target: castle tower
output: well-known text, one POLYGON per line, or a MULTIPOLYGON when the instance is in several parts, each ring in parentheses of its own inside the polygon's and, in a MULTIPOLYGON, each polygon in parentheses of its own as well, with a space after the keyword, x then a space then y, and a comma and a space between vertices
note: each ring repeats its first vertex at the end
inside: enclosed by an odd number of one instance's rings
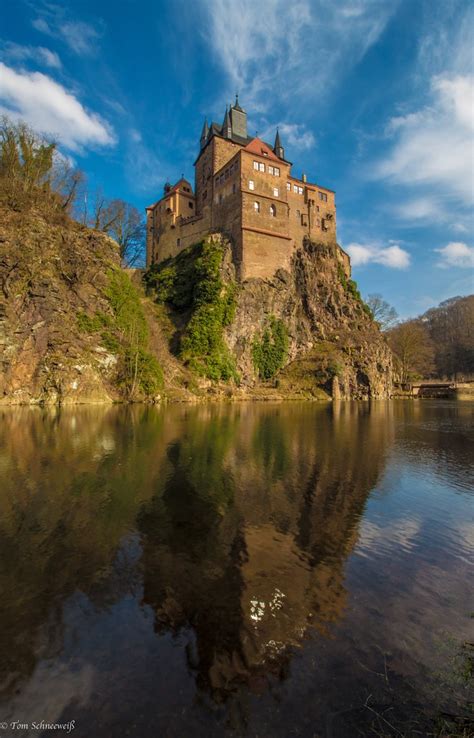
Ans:
POLYGON ((247 139, 247 114, 240 106, 238 100, 238 95, 236 95, 235 105, 230 108, 230 114, 232 130, 233 135, 243 139, 247 139))

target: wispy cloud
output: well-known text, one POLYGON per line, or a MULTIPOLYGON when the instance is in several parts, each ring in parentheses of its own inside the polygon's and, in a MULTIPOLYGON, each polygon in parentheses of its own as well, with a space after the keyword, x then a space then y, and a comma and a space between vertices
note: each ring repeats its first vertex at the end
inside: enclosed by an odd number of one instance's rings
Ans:
POLYGON ((82 20, 76 20, 69 18, 65 8, 49 3, 43 3, 38 10, 38 16, 32 22, 33 27, 38 31, 50 37, 63 41, 76 54, 82 56, 92 56, 98 51, 98 42, 103 32, 103 21, 98 18, 94 26, 82 20))
POLYGON ((337 3, 329 3, 325 0, 294 0, 290 3, 285 0, 241 0, 237 2, 215 0, 211 3, 200 1, 208 15, 206 37, 227 78, 230 92, 239 89, 247 104, 260 113, 274 106, 276 95, 281 102, 296 101, 302 106, 322 98, 354 64, 358 62, 379 38, 398 2, 387 3, 376 0, 341 0, 337 3))
POLYGON ((315 138, 312 132, 306 129, 305 124, 297 124, 291 123, 279 122, 276 124, 270 125, 265 125, 264 130, 259 133, 259 137, 273 145, 277 127, 279 131, 281 142, 284 147, 291 147, 291 150, 300 151, 306 151, 314 148, 316 144, 315 138))
POLYGON ((111 145, 117 142, 112 127, 97 114, 88 112, 74 95, 48 76, 38 72, 17 71, 0 62, 0 112, 16 119, 22 119, 38 130, 58 138, 61 144, 74 151, 79 151, 85 147, 97 145, 111 145))
POLYGON ((474 195, 473 182, 474 162, 473 158, 474 106, 474 76, 457 76, 452 78, 436 77, 431 81, 431 99, 430 104, 405 116, 393 118, 389 125, 389 134, 394 138, 394 145, 388 156, 375 167, 375 176, 401 185, 433 187, 444 192, 445 201, 450 198, 467 205, 472 204, 474 195))
POLYGON ((34 46, 22 45, 10 42, 0 45, 0 55, 6 60, 14 62, 20 62, 31 61, 51 68, 60 69, 62 65, 59 57, 57 53, 45 47, 39 46, 34 46))
POLYGON ((387 246, 376 244, 367 244, 351 243, 344 249, 349 253, 353 266, 363 266, 371 263, 378 264, 395 269, 405 269, 409 267, 410 263, 410 255, 406 250, 401 248, 398 244, 394 244, 387 246))
POLYGON ((450 242, 445 246, 434 251, 440 254, 440 256, 437 266, 444 268, 454 267, 474 269, 474 247, 470 247, 466 243, 460 242, 450 242))

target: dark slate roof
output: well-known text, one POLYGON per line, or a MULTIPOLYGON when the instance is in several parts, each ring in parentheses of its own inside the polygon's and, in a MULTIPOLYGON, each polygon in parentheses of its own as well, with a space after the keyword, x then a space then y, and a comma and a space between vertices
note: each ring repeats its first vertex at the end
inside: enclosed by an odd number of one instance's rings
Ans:
MULTIPOLYGON (((212 122, 209 129, 209 140, 213 135, 217 135, 223 137, 223 126, 216 123, 212 122)), ((242 137, 232 134, 230 140, 241 145, 246 146, 254 137, 252 136, 242 137)))

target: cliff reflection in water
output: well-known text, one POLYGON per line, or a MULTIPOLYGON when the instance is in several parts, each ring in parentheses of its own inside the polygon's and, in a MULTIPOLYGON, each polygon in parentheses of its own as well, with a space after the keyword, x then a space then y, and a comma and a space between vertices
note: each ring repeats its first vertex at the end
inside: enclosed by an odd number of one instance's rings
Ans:
POLYGON ((199 687, 220 701, 243 683, 259 691, 270 673, 284 678, 291 653, 311 626, 323 632, 343 615, 347 597, 344 582, 344 563, 357 541, 358 525, 367 497, 383 470, 393 426, 389 404, 369 405, 250 405, 154 408, 82 408, 58 410, 5 410, 0 413, 0 473, 6 482, 0 494, 0 580, 1 686, 6 697, 30 677, 40 659, 52 659, 63 650, 65 637, 64 604, 80 591, 99 609, 105 609, 127 595, 152 608, 156 632, 184 633, 186 658, 199 687))
POLYGON ((344 564, 357 539, 358 522, 366 499, 382 470, 391 431, 387 406, 277 407, 245 405, 231 408, 208 407, 189 411, 176 419, 175 439, 169 444, 162 474, 163 484, 137 518, 143 545, 144 601, 154 609, 156 630, 193 631, 187 647, 188 664, 196 673, 199 686, 220 700, 244 681, 259 689, 267 672, 284 676, 292 646, 298 645, 310 625, 324 631, 343 614, 345 605, 344 564))

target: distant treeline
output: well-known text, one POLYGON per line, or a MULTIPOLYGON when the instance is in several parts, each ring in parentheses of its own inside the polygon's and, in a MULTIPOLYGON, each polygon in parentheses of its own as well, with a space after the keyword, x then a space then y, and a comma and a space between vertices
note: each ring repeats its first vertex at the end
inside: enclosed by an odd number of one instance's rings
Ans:
POLYGON ((419 378, 434 378, 460 380, 474 377, 474 295, 454 297, 444 301, 437 307, 429 310, 417 318, 397 323, 386 330, 386 336, 396 358, 396 367, 401 381, 419 378))

